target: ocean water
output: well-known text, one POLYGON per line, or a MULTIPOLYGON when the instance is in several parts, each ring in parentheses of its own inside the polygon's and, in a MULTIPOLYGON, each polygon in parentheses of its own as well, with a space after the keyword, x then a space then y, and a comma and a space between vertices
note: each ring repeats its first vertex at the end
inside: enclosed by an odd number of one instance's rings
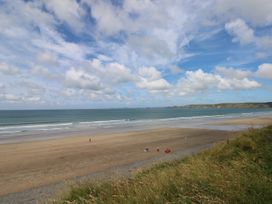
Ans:
POLYGON ((259 115, 267 115, 272 116, 272 109, 222 109, 205 108, 201 109, 191 108, 173 108, 150 108, 118 109, 98 109, 76 110, 14 110, 0 111, 0 141, 11 137, 22 138, 37 132, 36 137, 39 135, 47 135, 50 131, 54 133, 62 132, 69 132, 83 130, 88 131, 115 128, 128 130, 138 128, 163 126, 166 127, 170 126, 181 127, 186 127, 193 124, 201 127, 202 121, 213 120, 219 120, 236 117, 249 117, 259 115))

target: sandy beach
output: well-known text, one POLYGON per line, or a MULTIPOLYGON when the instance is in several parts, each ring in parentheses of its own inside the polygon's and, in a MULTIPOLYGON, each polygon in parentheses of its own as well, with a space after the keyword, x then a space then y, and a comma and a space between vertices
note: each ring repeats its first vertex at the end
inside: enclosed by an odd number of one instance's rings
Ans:
MULTIPOLYGON (((28 0, 0 0, 0 204, 31 204, 45 202, 69 190, 74 186, 80 183, 104 179, 118 179, 122 176, 129 180, 142 169, 149 168, 161 162, 179 160, 183 164, 183 159, 208 149, 222 141, 230 145, 232 140, 245 131, 257 132, 272 128, 272 115, 272 13, 272 0, 213 0, 201 1, 179 0, 174 1, 160 0, 28 0)), ((188 195, 176 192, 170 200, 167 192, 163 200, 155 196, 149 199, 143 196, 147 203, 201 202, 193 185, 190 190, 194 195, 192 201, 187 200, 188 195)), ((208 190, 213 193, 212 200, 206 197, 208 203, 217 202, 217 197, 223 195, 220 190, 208 190)), ((258 149, 249 141, 245 141, 245 146, 240 149, 258 149)), ((263 196, 256 180, 256 199, 263 196)), ((164 194, 164 184, 158 186, 162 191, 155 191, 160 195, 164 194)), ((149 183, 156 183, 148 180, 147 187, 138 189, 151 189, 149 183)), ((190 175, 198 180, 196 176, 189 171, 190 175)), ((224 186, 227 180, 217 186, 224 186)), ((234 194, 221 190, 228 195, 234 194)), ((93 198, 88 191, 87 197, 93 198)), ((157 176, 154 180, 162 181, 157 176)), ((177 184, 176 189, 183 189, 177 184)), ((99 199, 103 194, 97 193, 99 199)), ((207 181, 203 186, 211 184, 207 181)), ((81 202, 85 202, 80 194, 81 202)), ((169 181, 169 187, 174 183, 169 181)), ((212 164, 203 159, 208 165, 212 164)), ((232 192, 239 192, 232 188, 232 192)))
POLYGON ((1 165, 0 170, 0 195, 27 190, 38 186, 52 184, 63 180, 96 172, 105 170, 109 167, 123 165, 147 159, 161 155, 165 147, 170 147, 173 152, 192 147, 202 146, 204 144, 210 144, 224 140, 230 137, 233 133, 222 131, 184 129, 183 129, 160 129, 156 130, 142 131, 137 132, 118 134, 82 137, 76 137, 44 141, 29 142, 17 144, 9 144, 1 145, 0 150, 0 161, 1 165), (144 151, 145 146, 151 150, 147 153, 144 151), (155 151, 158 146, 162 150, 159 152, 155 151), (89 142, 89 138, 92 138, 92 142, 89 142))
MULTIPOLYGON (((238 131, 211 130, 205 129, 167 128, 147 130, 111 134, 107 133, 103 134, 82 136, 77 136, 40 141, 25 142, 0 145, 0 178, 0 203, 13 202, 12 197, 17 193, 23 196, 25 192, 44 186, 48 186, 101 172, 107 172, 107 170, 138 163, 145 161, 142 166, 144 166, 154 159, 159 158, 171 158, 171 156, 186 155, 197 152, 209 147, 214 144, 236 136, 238 131), (165 154, 164 149, 168 147, 174 151, 170 154, 165 154), (145 147, 149 148, 150 152, 144 152, 145 147), (158 153, 156 150, 157 147, 161 149, 158 153)), ((217 125, 248 125, 249 128, 251 124, 260 125, 272 124, 272 119, 268 117, 250 118, 227 120, 217 125)))
POLYGON ((250 127, 253 126, 261 126, 270 125, 272 122, 272 118, 270 117, 255 117, 253 118, 246 118, 232 119, 216 122, 211 123, 211 124, 216 125, 245 125, 250 127))

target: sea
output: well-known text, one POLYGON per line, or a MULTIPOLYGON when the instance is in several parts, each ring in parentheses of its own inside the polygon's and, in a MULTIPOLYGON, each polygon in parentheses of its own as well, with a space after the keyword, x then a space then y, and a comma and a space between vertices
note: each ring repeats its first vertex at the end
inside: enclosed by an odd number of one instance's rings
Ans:
MULTIPOLYGON (((247 109, 243 108, 239 109, 223 108, 199 108, 177 107, 168 107, 164 108, 133 108, 111 109, 84 109, 62 110, 0 110, 0 143, 18 142, 27 140, 36 140, 74 135, 92 134, 101 132, 114 132, 131 131, 151 128, 180 127, 227 129, 224 127, 209 125, 207 123, 234 118, 238 118, 262 116, 272 116, 272 109, 247 109)), ((239 129, 239 127, 232 127, 232 130, 239 129)))

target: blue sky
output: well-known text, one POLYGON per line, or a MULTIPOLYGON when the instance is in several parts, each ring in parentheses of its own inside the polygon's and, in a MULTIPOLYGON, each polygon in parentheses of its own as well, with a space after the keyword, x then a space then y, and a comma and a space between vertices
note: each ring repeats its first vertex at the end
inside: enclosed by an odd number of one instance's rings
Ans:
POLYGON ((244 102, 272 101, 272 4, 271 0, 160 0, 42 0, 29 1, 17 0, 0 0, 0 109, 75 108, 97 108, 163 106, 179 105, 199 103, 244 102))

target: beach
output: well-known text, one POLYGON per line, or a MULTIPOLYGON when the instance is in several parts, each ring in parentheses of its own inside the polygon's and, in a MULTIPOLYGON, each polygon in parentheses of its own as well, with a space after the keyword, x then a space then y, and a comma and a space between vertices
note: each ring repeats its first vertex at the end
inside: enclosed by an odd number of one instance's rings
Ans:
POLYGON ((238 118, 223 120, 225 121, 214 122, 211 124, 218 125, 223 125, 227 126, 236 125, 244 125, 253 127, 256 126, 270 125, 271 123, 271 117, 270 117, 260 116, 262 117, 246 118, 238 118))
POLYGON ((17 144, 9 144, 1 145, 0 152, 1 156, 0 161, 1 165, 0 170, 1 177, 0 186, 0 195, 23 191, 39 186, 51 184, 72 178, 106 170, 111 167, 121 166, 164 155, 164 149, 168 147, 172 149, 173 153, 186 149, 194 148, 195 149, 221 141, 230 137, 234 134, 226 131, 201 130, 185 129, 159 129, 153 130, 109 135, 102 135, 94 137, 73 137, 53 140, 29 142, 17 144), (150 152, 144 152, 145 147, 149 148, 150 152), (160 148, 160 152, 155 151, 158 146, 160 148), (89 138, 93 139, 89 143, 89 138))
POLYGON ((48 203, 54 204, 99 203, 106 204, 135 203, 264 203, 258 201, 267 195, 264 201, 272 201, 272 168, 270 162, 272 158, 272 127, 272 0, 213 0, 201 1, 179 0, 173 1, 157 0, 0 0, 0 204, 25 204, 48 203), (188 177, 184 177, 184 168, 189 160, 193 161, 196 156, 198 163, 192 165, 200 177, 187 168, 188 177), (150 171, 145 183, 136 179, 137 188, 129 181, 150 171), (123 185, 123 180, 129 184, 126 188, 119 188, 112 179, 123 185), (221 155, 214 152, 214 159, 207 153, 222 149, 221 155), (256 141, 255 134, 269 142, 256 141), (229 161, 240 167, 230 168, 229 161), (95 182, 101 187, 91 190, 95 182), (225 145, 231 149, 216 148, 225 145), (172 166, 180 161, 175 170, 172 166), (71 199, 63 198, 70 193, 71 199), (127 195, 132 197, 122 202, 127 195), (244 171, 245 162, 249 169, 244 171), (251 166, 251 159, 257 164, 251 166), (144 194, 136 194, 139 189, 144 194), (247 133, 254 136, 244 137, 247 133), (103 193, 106 188, 109 194, 103 193), (121 192, 117 197, 116 190, 121 192))
MULTIPOLYGON (((128 172, 155 162, 189 155, 210 147, 216 143, 235 137, 239 131, 230 131, 211 129, 189 128, 157 128, 152 129, 114 133, 100 133, 81 136, 76 135, 63 138, 57 138, 39 141, 30 141, 0 145, 0 178, 0 203, 12 203, 16 199, 26 199, 25 203, 35 202, 43 196, 53 195, 55 192, 54 187, 50 192, 50 186, 54 186, 59 183, 70 182, 74 182, 82 177, 94 175, 100 172, 114 172, 118 174, 118 170, 128 172), (48 193, 42 193, 35 195, 26 193, 41 188, 46 185, 48 193), (163 153, 166 148, 170 148, 173 151, 169 154, 163 153), (145 148, 149 148, 149 152, 144 152, 145 148), (159 153, 156 149, 159 148, 159 153)), ((218 125, 224 125, 228 126, 248 124, 247 128, 256 121, 256 125, 266 125, 272 122, 272 117, 258 118, 252 118, 248 118, 228 120, 218 125)), ((60 190, 64 189, 65 184, 61 186, 60 190)))

